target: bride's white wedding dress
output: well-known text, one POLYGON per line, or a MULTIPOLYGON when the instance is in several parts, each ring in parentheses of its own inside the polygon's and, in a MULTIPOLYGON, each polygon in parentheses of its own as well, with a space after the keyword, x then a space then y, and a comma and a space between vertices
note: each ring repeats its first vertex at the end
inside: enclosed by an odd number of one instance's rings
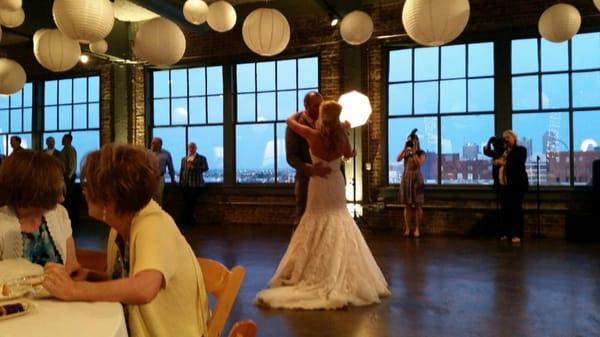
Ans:
POLYGON ((313 163, 322 162, 331 168, 331 172, 326 178, 311 177, 308 190, 307 208, 275 273, 269 283, 269 288, 259 292, 256 297, 257 303, 275 308, 304 309, 335 309, 350 305, 360 306, 380 302, 380 297, 390 295, 387 283, 361 233, 346 207, 344 180, 340 170, 341 158, 326 162, 311 154, 313 163))

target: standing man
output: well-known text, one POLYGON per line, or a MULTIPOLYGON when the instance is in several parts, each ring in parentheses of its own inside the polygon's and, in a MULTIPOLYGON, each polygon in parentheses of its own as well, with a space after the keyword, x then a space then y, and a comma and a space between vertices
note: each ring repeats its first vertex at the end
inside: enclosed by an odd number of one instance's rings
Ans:
MULTIPOLYGON (((295 180, 295 187, 296 209, 294 224, 294 228, 297 226, 305 210, 306 206, 309 179, 312 175, 324 177, 330 173, 330 169, 321 163, 313 165, 310 155, 307 141, 288 127, 286 129, 286 159, 289 165, 293 167, 296 171, 295 180)), ((304 98, 304 111, 302 111, 298 121, 300 123, 314 128, 319 115, 319 109, 323 100, 322 95, 315 91, 309 91, 304 98)))
POLYGON ((159 172, 160 176, 159 179, 159 183, 155 192, 153 198, 159 205, 163 206, 163 195, 165 182, 164 181, 164 176, 167 168, 171 179, 171 183, 176 183, 174 167, 173 166, 172 157, 170 153, 162 148, 163 143, 161 137, 154 137, 151 142, 151 151, 157 156, 158 160, 159 172))
POLYGON ((12 150, 11 154, 19 151, 24 149, 21 146, 21 142, 22 142, 21 138, 18 136, 11 136, 10 139, 10 145, 12 149, 12 150))
POLYGON ((62 138, 62 143, 63 147, 60 153, 60 157, 63 163, 65 171, 64 172, 64 176, 66 191, 64 205, 68 212, 72 222, 77 222, 77 202, 75 196, 75 182, 76 176, 77 154, 75 148, 71 145, 73 138, 71 134, 64 134, 62 138))
POLYGON ((47 148, 43 151, 50 155, 54 156, 60 159, 61 155, 59 150, 55 149, 55 139, 52 137, 47 137, 46 142, 47 148))
POLYGON ((181 159, 180 182, 183 190, 184 204, 182 217, 182 224, 195 224, 195 219, 194 213, 197 198, 201 189, 205 184, 203 177, 203 173, 209 170, 206 158, 196 152, 198 148, 194 142, 188 144, 188 155, 181 159))

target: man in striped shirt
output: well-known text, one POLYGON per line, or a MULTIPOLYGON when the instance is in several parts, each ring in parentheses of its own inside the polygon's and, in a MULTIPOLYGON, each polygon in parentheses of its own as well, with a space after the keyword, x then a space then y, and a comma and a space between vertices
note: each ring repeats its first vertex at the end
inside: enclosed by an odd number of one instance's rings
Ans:
POLYGON ((186 157, 182 158, 181 162, 180 179, 180 184, 183 190, 184 204, 182 216, 182 224, 194 224, 194 214, 196 201, 201 189, 205 184, 203 177, 204 172, 208 171, 208 164, 206 158, 196 152, 198 148, 194 142, 188 144, 188 153, 186 157))

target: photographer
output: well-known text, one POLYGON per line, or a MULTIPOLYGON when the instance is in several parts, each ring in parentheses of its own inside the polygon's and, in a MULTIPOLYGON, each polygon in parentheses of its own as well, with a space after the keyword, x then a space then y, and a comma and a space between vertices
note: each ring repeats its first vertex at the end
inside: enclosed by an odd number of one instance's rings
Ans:
POLYGON ((527 152, 526 148, 517 144, 517 135, 511 130, 507 130, 502 133, 506 149, 500 157, 493 160, 494 166, 498 168, 498 181, 503 219, 505 226, 501 239, 506 241, 510 236, 512 243, 519 243, 523 236, 524 227, 523 210, 523 201, 525 192, 528 190, 528 178, 525 166, 527 156, 527 152))
POLYGON ((416 238, 420 237, 420 227, 423 215, 422 206, 424 202, 424 180, 420 168, 425 161, 425 152, 420 149, 419 139, 416 133, 418 129, 413 129, 407 138, 404 148, 397 156, 396 161, 404 160, 404 169, 400 185, 399 198, 400 203, 404 205, 404 218, 405 226, 404 237, 410 236, 410 224, 414 212, 415 224, 413 235, 416 238))

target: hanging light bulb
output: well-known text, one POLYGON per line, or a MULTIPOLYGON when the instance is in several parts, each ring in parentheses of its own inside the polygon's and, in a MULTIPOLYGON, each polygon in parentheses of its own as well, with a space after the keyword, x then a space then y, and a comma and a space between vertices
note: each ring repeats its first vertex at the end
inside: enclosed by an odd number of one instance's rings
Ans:
POLYGON ((80 61, 84 64, 86 64, 89 60, 89 56, 86 54, 82 54, 80 57, 80 61))

